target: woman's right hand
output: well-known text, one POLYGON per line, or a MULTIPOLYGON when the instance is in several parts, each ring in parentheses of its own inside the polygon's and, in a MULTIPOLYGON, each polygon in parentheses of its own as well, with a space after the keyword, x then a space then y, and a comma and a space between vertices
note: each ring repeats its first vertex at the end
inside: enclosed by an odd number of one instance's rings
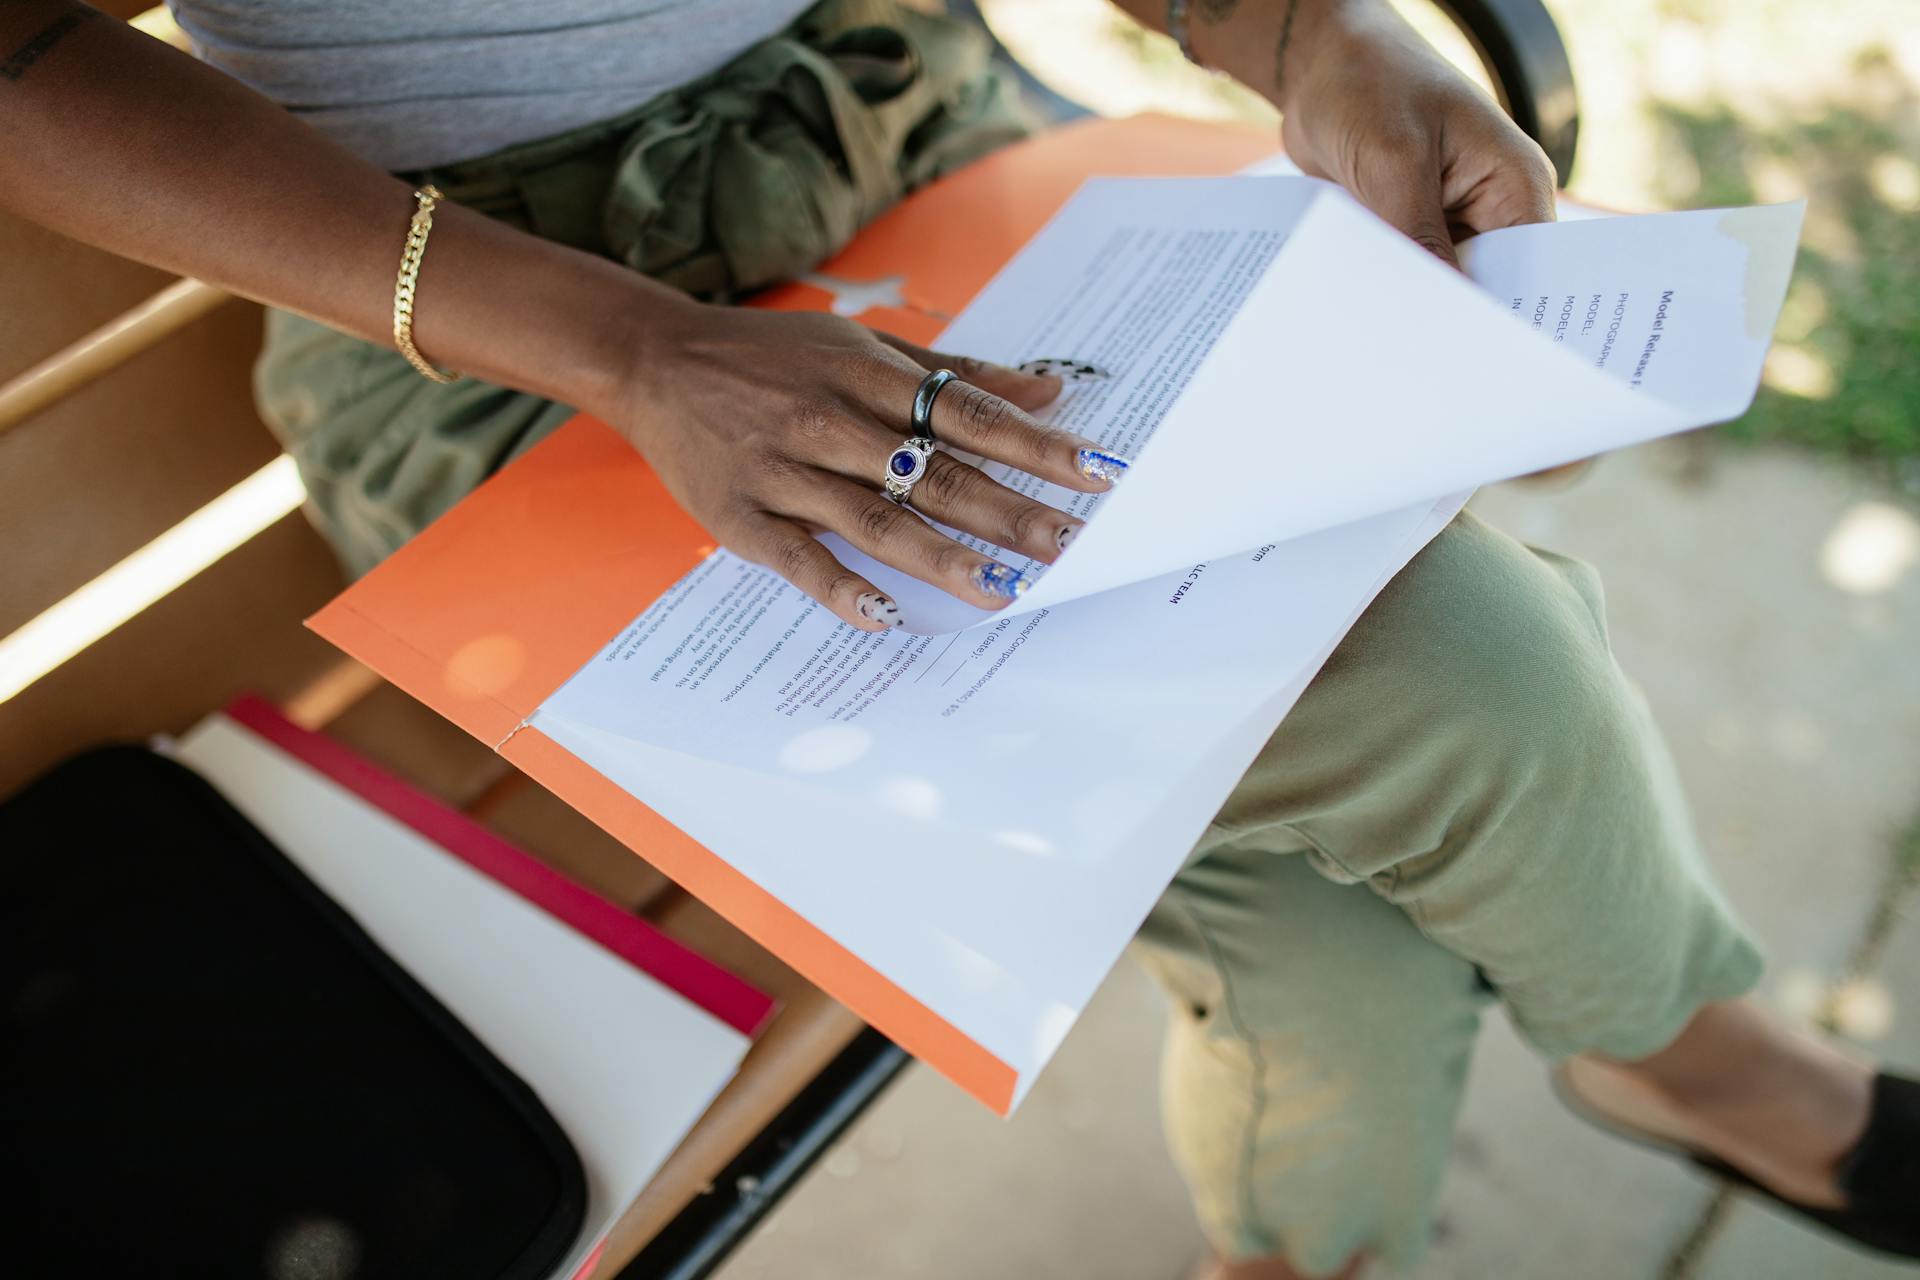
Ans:
POLYGON ((836 316, 703 305, 688 301, 649 319, 647 339, 631 355, 615 423, 651 463, 677 501, 729 550, 773 569, 848 623, 868 631, 883 631, 901 620, 897 605, 869 581, 843 566, 814 534, 830 530, 867 554, 985 609, 1002 607, 1025 590, 1028 578, 934 529, 920 514, 1020 555, 1051 563, 1084 522, 1015 492, 949 453, 936 453, 912 491, 911 509, 886 498, 881 486, 888 457, 911 434, 910 411, 920 382, 934 369, 949 368, 958 376, 935 399, 931 425, 938 441, 1073 489, 1104 492, 1125 464, 1084 438, 1037 423, 1029 414, 1059 394, 1060 378, 932 352, 836 316))

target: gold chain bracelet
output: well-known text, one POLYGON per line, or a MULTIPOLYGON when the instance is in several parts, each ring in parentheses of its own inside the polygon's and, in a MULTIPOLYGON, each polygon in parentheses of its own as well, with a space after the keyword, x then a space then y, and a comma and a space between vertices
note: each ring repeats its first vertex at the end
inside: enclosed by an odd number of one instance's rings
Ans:
POLYGON ((418 277, 432 225, 432 213, 438 201, 444 198, 443 193, 431 184, 413 192, 419 205, 412 217, 395 289, 393 317, 393 335, 396 348, 421 375, 439 384, 455 382, 460 375, 438 370, 418 350, 412 338, 413 313, 418 284, 418 277))

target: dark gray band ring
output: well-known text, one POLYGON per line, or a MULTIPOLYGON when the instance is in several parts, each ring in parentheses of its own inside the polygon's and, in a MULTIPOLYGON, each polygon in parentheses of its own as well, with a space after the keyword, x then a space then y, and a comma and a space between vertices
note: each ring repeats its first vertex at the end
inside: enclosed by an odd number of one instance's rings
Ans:
POLYGON ((911 426, 914 434, 929 440, 935 439, 931 424, 931 414, 935 399, 943 387, 957 377, 951 370, 939 369, 929 374, 920 382, 913 401, 911 416, 911 426))

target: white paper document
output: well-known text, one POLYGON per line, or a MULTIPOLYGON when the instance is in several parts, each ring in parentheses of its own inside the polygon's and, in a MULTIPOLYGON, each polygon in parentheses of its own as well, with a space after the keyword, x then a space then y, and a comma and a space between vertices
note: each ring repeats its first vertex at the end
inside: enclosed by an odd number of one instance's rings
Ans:
POLYGON ((1017 1101, 1032 1081, 1258 750, 1374 595, 1450 520, 1474 486, 1739 414, 1751 400, 1794 256, 1800 206, 1594 219, 1484 234, 1463 249, 1464 275, 1444 267, 1327 184, 1300 177, 1092 180, 978 297, 936 345, 1007 363, 1054 356, 1092 362, 1113 376, 1071 386, 1045 416, 1135 461, 1108 495, 1081 495, 989 463, 1002 481, 1090 522, 1051 568, 963 539, 1039 576, 1035 589, 998 615, 977 610, 826 538, 843 560, 901 601, 908 626, 880 636, 848 628, 771 573, 719 552, 661 598, 538 709, 530 723, 680 827, 1018 1073, 1017 1101))

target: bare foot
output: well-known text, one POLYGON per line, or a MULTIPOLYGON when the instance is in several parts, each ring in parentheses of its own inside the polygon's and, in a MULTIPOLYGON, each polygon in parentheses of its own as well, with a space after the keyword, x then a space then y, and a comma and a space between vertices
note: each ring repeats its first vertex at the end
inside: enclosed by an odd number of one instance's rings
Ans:
POLYGON ((1651 1134, 1713 1154, 1789 1200, 1815 1208, 1841 1208, 1845 1202, 1834 1180, 1839 1163, 1859 1141, 1869 1116, 1873 1069, 1821 1039, 1790 1027, 1748 1000, 1704 1005, 1673 1044, 1648 1058, 1626 1063, 1583 1054, 1563 1065, 1564 1079, 1574 1092, 1604 1115, 1651 1134))
POLYGON ((1232 1261, 1209 1259, 1200 1264, 1191 1274, 1187 1280, 1359 1280, 1365 1261, 1364 1256, 1355 1256, 1338 1272, 1326 1277, 1307 1277, 1280 1257, 1232 1261))

